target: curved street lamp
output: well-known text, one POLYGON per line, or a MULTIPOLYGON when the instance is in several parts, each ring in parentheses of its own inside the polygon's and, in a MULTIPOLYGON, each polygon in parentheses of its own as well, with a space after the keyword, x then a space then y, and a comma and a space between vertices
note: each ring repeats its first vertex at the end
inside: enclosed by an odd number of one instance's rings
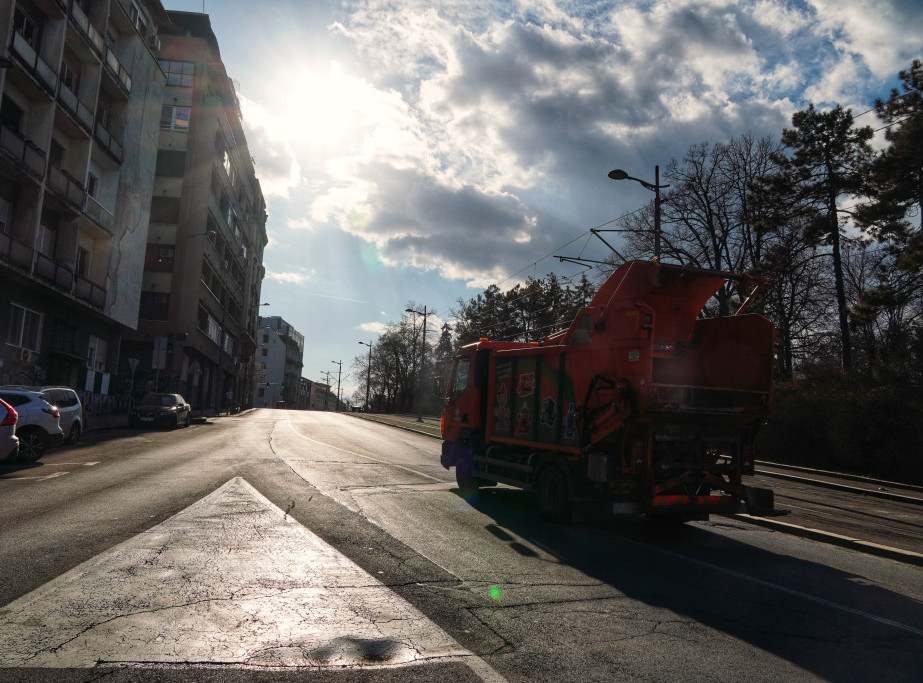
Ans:
POLYGON ((427 307, 424 305, 422 312, 408 308, 404 312, 423 316, 421 354, 421 362, 418 383, 418 390, 419 394, 416 398, 416 402, 418 406, 418 422, 423 422, 422 407, 423 377, 425 358, 426 330, 427 316, 435 314, 435 311, 427 313, 427 307))
POLYGON ((671 185, 660 185, 659 180, 659 165, 655 165, 655 178, 654 183, 650 183, 641 179, 631 176, 625 171, 621 169, 616 169, 611 171, 607 174, 610 179, 617 180, 632 180, 637 182, 647 189, 655 192, 654 211, 654 255, 656 260, 660 260, 661 250, 661 209, 660 190, 668 187, 671 185))

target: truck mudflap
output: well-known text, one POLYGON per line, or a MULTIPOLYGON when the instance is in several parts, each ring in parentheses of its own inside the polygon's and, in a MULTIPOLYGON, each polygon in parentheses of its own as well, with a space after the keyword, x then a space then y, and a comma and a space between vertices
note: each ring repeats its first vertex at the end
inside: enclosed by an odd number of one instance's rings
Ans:
POLYGON ((440 458, 440 463, 447 471, 450 467, 464 464, 473 469, 474 459, 474 454, 470 447, 457 441, 444 441, 442 444, 442 450, 440 458))

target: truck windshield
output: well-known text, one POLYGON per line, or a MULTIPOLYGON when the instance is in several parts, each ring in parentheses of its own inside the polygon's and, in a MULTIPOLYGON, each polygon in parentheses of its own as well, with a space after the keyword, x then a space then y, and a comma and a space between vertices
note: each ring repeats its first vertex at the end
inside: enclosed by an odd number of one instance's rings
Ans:
POLYGON ((470 357, 465 356, 457 359, 456 360, 450 391, 450 397, 456 398, 464 392, 467 386, 470 366, 470 357))

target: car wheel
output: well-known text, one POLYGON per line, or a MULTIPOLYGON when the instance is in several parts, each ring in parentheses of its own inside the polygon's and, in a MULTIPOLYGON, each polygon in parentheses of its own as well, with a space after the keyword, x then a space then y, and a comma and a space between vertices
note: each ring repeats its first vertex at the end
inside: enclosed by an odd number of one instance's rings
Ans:
POLYGON ((72 424, 68 438, 68 442, 75 445, 79 443, 82 433, 82 428, 79 422, 76 421, 72 424))
POLYGON ((40 459, 44 454, 46 447, 46 438, 44 434, 34 429, 28 429, 18 433, 19 441, 19 459, 28 462, 34 462, 40 459))
POLYGON ((184 427, 188 428, 190 426, 191 422, 191 417, 189 413, 187 413, 184 425, 184 427))

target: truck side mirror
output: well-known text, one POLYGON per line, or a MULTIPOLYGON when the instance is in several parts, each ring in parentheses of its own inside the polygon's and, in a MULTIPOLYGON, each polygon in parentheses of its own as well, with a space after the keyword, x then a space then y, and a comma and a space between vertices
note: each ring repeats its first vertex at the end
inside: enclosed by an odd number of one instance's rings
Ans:
POLYGON ((442 377, 434 377, 433 382, 432 391, 434 396, 441 397, 443 396, 442 381, 442 377))

